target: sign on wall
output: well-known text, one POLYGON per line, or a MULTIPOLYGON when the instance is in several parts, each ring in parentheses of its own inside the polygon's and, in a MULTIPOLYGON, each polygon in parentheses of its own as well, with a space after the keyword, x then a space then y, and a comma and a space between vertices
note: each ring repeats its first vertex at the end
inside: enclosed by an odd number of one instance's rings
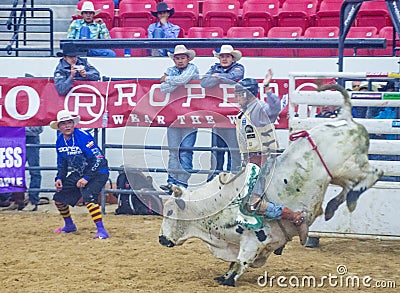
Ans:
POLYGON ((26 144, 25 137, 25 128, 21 127, 0 127, 0 193, 17 192, 26 192, 25 175, 26 150, 25 145, 26 144))

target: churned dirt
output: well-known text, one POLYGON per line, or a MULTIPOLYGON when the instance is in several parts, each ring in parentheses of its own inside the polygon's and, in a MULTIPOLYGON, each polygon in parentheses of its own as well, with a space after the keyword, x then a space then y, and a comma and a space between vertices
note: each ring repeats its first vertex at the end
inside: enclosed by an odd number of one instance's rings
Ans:
POLYGON ((206 292, 399 292, 400 280, 400 242, 371 240, 366 241, 332 238, 321 239, 320 249, 302 248, 296 240, 288 244, 282 256, 272 255, 265 266, 258 268, 250 268, 240 279, 235 288, 218 285, 213 278, 222 274, 228 269, 229 264, 212 256, 204 243, 196 239, 189 240, 182 246, 171 248, 162 247, 157 241, 162 218, 157 216, 128 216, 114 215, 115 206, 111 205, 107 206, 108 214, 103 218, 112 238, 105 240, 91 239, 95 232, 94 225, 84 207, 72 208, 73 216, 79 230, 78 234, 53 234, 53 230, 62 225, 62 220, 51 205, 39 206, 39 212, 15 211, 0 211, 0 292, 36 292, 206 292), (311 288, 307 285, 301 286, 301 278, 312 275, 320 283, 322 278, 326 278, 322 288, 311 288), (357 288, 345 285, 345 277, 359 278, 361 285, 357 288), (371 288, 364 287, 361 281, 369 276, 371 280, 366 282, 371 288), (299 287, 292 289, 289 280, 295 285, 296 279, 300 281, 299 287), (268 275, 270 284, 265 282, 264 275, 268 275), (277 278, 281 279, 280 285, 277 284, 277 278), (391 288, 377 288, 378 285, 391 288), (328 284, 330 275, 332 286, 328 284), (392 288, 396 281, 397 289, 392 288))

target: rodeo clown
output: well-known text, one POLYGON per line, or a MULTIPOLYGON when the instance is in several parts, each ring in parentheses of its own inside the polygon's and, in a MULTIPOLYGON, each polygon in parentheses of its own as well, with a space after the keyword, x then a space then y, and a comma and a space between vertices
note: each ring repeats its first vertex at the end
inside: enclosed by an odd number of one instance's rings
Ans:
POLYGON ((75 206, 81 197, 97 227, 97 232, 94 238, 105 239, 109 237, 109 235, 104 227, 102 220, 102 216, 98 202, 98 196, 108 179, 109 175, 108 162, 90 134, 83 130, 74 127, 80 122, 80 116, 73 116, 68 110, 60 110, 57 115, 57 121, 50 122, 50 127, 61 132, 56 141, 57 161, 57 175, 55 179, 56 192, 53 197, 56 206, 64 220, 65 226, 61 228, 54 230, 55 233, 67 233, 76 232, 77 228, 71 217, 69 205, 75 206))
MULTIPOLYGON (((235 87, 235 95, 242 110, 238 113, 236 124, 236 131, 238 139, 239 148, 245 162, 255 164, 262 168, 262 173, 267 167, 266 162, 269 157, 271 161, 278 148, 278 145, 274 135, 274 129, 271 122, 276 120, 281 109, 280 100, 269 88, 269 83, 272 77, 272 71, 270 68, 263 82, 266 92, 266 96, 268 103, 257 99, 259 88, 258 82, 252 78, 246 78, 240 81, 235 87)), ((300 240, 303 246, 307 238, 308 227, 304 219, 304 214, 301 212, 295 212, 286 207, 274 203, 267 200, 264 190, 266 186, 267 175, 261 173, 258 178, 246 207, 248 212, 253 214, 262 215, 270 219, 285 219, 290 221, 295 224, 299 234, 300 240)))

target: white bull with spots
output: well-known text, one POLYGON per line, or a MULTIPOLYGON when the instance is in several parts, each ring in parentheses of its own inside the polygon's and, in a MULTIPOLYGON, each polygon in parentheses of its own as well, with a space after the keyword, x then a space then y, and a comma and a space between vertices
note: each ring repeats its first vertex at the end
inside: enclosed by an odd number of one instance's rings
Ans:
MULTIPOLYGON (((325 219, 330 220, 338 206, 346 200, 350 211, 354 211, 359 195, 370 187, 382 176, 383 172, 372 167, 368 161, 369 136, 365 128, 352 119, 350 99, 346 91, 337 84, 323 87, 339 90, 344 96, 344 104, 338 118, 313 128, 308 132, 319 151, 321 159, 307 138, 300 138, 292 143, 276 160, 270 160, 260 176, 268 176, 270 181, 266 191, 269 200, 286 206, 295 211, 306 211, 308 224, 312 224, 317 216, 322 214, 322 202, 329 183, 340 185, 343 189, 340 194, 330 201, 325 211, 325 219)), ((188 238, 199 238, 206 242, 214 256, 231 263, 228 271, 216 279, 220 284, 234 286, 237 280, 249 266, 256 267, 262 266, 273 251, 281 247, 297 235, 297 228, 287 220, 273 221, 263 220, 262 226, 250 225, 255 218, 249 217, 243 218, 242 199, 248 195, 249 181, 253 177, 256 166, 249 164, 244 172, 237 175, 223 173, 212 181, 195 191, 188 191, 174 186, 174 194, 166 202, 164 208, 164 217, 159 238, 160 244, 169 247, 183 244, 188 238)))

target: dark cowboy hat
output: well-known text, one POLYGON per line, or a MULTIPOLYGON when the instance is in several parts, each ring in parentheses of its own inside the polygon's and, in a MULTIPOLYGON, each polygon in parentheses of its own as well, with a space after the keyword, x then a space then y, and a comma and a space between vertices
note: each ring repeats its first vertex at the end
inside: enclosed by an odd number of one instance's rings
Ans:
POLYGON ((62 50, 64 51, 57 52, 56 56, 59 57, 69 56, 70 57, 80 56, 84 55, 84 52, 75 50, 62 50))
POLYGON ((159 12, 165 12, 165 11, 169 12, 170 16, 171 17, 174 13, 175 9, 173 8, 169 9, 167 3, 163 2, 159 2, 156 7, 156 10, 158 11, 151 11, 151 14, 156 17, 159 12))

